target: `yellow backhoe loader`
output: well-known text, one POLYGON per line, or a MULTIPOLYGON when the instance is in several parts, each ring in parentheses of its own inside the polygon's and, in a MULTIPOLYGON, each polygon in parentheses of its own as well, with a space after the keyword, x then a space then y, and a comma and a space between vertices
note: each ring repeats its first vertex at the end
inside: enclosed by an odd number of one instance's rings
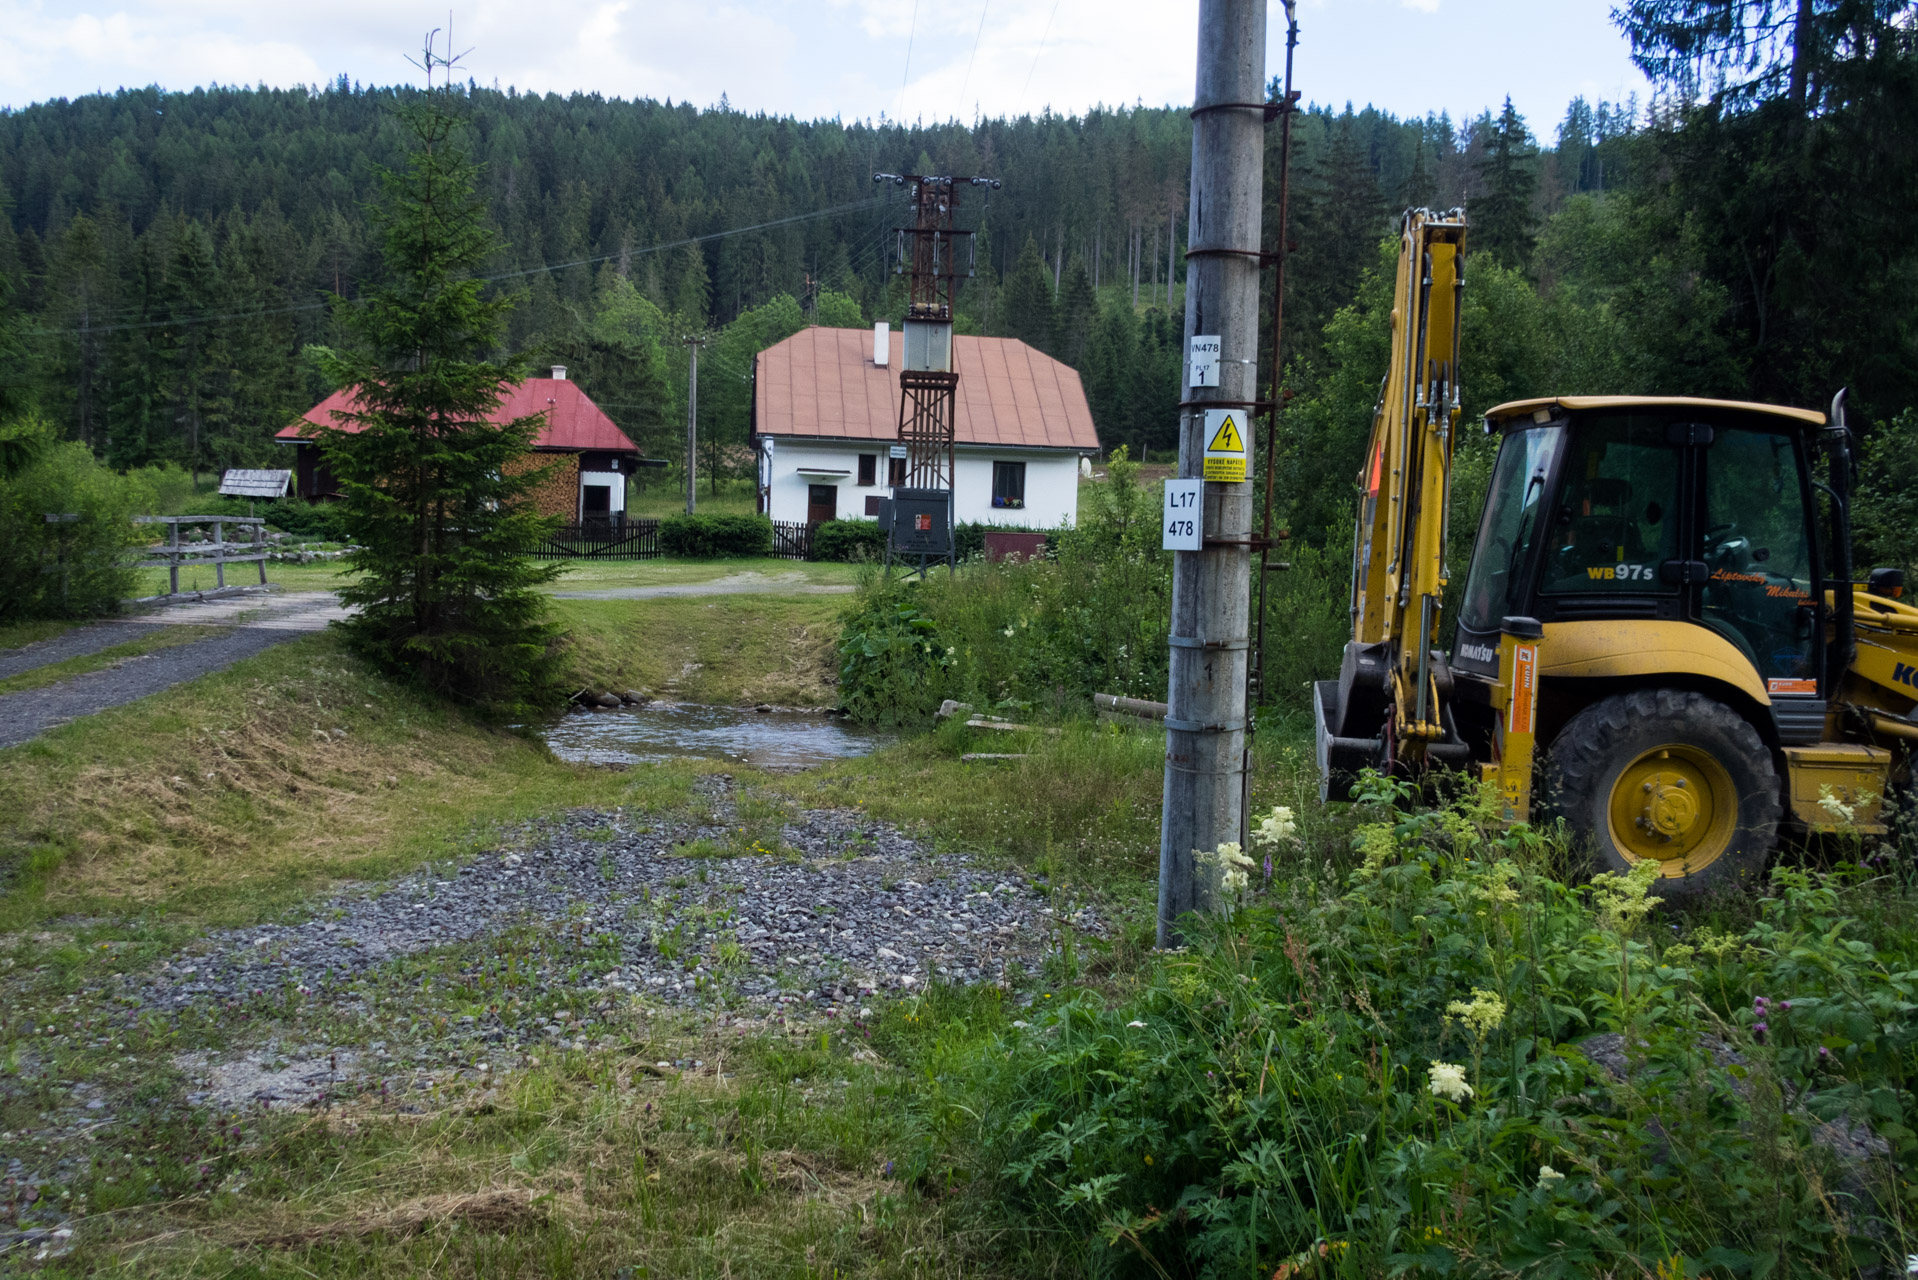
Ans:
POLYGON ((1458 347, 1466 227, 1462 214, 1406 214, 1392 319, 1392 355, 1362 467, 1351 599, 1352 632, 1338 677, 1315 686, 1318 755, 1325 796, 1343 799, 1360 768, 1412 773, 1445 765, 1497 784, 1507 822, 1563 819, 1604 871, 1655 859, 1665 893, 1690 894, 1757 875, 1783 828, 1883 832, 1887 795, 1909 786, 1918 724, 1918 610, 1901 603, 1903 573, 1884 568, 1855 583, 1850 538, 1851 439, 1840 391, 1829 411, 1677 397, 1558 396, 1498 405, 1483 421, 1500 442, 1448 656, 1439 652, 1454 444, 1460 416, 1458 347))

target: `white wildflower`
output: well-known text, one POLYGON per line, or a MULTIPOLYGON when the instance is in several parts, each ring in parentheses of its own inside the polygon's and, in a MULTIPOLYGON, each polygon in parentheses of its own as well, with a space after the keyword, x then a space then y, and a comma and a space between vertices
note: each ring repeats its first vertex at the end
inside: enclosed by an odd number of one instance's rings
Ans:
POLYGON ((1474 988, 1470 1002, 1456 1000, 1449 1003, 1446 1010, 1448 1017, 1455 1018, 1466 1025, 1476 1038, 1482 1040, 1500 1025, 1507 1011, 1506 1003, 1494 992, 1481 988, 1474 988))
POLYGON ((1147 1024, 1141 1020, 1132 1020, 1125 1025, 1129 1028, 1138 1029, 1146 1028, 1147 1024))
POLYGON ((1253 859, 1246 855, 1238 842, 1224 842, 1210 855, 1198 855, 1204 860, 1216 863, 1219 869, 1221 891, 1229 895, 1243 892, 1249 886, 1249 872, 1255 865, 1253 859))
POLYGON ((1856 806, 1846 804, 1838 798, 1829 785, 1823 785, 1820 789, 1819 807, 1836 823, 1851 824, 1856 820, 1856 806))
POLYGON ((1293 810, 1286 806, 1276 806, 1260 823, 1252 838, 1255 847, 1270 848, 1292 839, 1296 833, 1296 822, 1293 810))
POLYGON ((1432 1060, 1428 1072, 1428 1090, 1434 1097, 1442 1097, 1454 1102, 1461 1102, 1473 1095, 1474 1091, 1465 1078, 1465 1069, 1461 1065, 1432 1060))
POLYGON ((1538 1177, 1539 1185, 1544 1186, 1554 1181, 1563 1180, 1565 1175, 1548 1164, 1540 1166, 1538 1177))

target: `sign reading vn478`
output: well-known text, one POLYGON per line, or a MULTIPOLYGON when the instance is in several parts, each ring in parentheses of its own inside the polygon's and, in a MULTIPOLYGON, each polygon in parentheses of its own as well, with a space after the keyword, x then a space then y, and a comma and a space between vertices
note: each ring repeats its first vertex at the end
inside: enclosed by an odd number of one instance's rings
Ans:
POLYGON ((1203 479, 1215 482, 1244 482, 1247 478, 1247 448, 1244 428, 1245 416, 1241 409, 1208 409, 1204 411, 1204 432, 1203 479))

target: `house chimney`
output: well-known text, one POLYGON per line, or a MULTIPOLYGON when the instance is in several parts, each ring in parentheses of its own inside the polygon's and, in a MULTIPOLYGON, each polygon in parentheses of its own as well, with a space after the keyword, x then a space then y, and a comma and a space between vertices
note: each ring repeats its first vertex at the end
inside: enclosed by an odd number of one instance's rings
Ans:
POLYGON ((551 367, 551 375, 554 380, 566 380, 567 374, 567 367, 563 365, 555 365, 551 367))
POLYGON ((873 362, 876 367, 886 367, 889 362, 889 322, 875 322, 873 334, 874 343, 873 354, 873 362))

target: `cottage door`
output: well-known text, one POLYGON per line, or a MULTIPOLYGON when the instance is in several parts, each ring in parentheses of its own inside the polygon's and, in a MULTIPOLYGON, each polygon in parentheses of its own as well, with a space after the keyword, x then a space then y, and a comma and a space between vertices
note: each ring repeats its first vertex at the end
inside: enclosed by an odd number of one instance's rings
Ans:
POLYGON ((807 524, 819 524, 836 518, 837 504, 837 486, 829 485, 809 485, 807 516, 807 524))

